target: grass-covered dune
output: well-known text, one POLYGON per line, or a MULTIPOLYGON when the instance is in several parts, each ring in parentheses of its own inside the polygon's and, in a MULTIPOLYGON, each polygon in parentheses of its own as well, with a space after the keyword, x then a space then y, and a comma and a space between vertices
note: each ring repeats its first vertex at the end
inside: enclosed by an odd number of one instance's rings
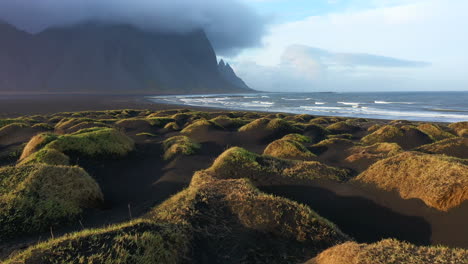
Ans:
POLYGON ((364 263, 375 258, 376 263, 417 263, 456 263, 463 252, 456 249, 433 247, 420 247, 394 240, 378 240, 394 237, 416 244, 439 244, 466 247, 465 230, 455 230, 467 219, 465 211, 468 192, 466 122, 451 124, 403 121, 392 121, 253 112, 205 111, 184 109, 152 110, 118 110, 71 112, 0 119, 0 186, 0 262, 13 263, 303 263, 313 258, 318 263, 364 263), (38 244, 54 234, 55 238, 38 244), (339 230, 354 235, 349 237, 339 230))
POLYGON ((429 206, 442 211, 446 211, 459 205, 468 199, 468 160, 454 158, 441 155, 432 155, 414 152, 404 152, 394 156, 377 162, 357 177, 354 181, 373 184, 382 189, 389 191, 396 190, 404 199, 415 198, 420 199, 429 206))
POLYGON ((93 229, 71 234, 36 245, 9 259, 3 263, 8 264, 25 263, 38 264, 81 263, 99 264, 110 263, 142 264, 165 263, 170 264, 183 263, 184 258, 187 251, 190 240, 182 226, 163 223, 157 223, 153 221, 138 219, 131 222, 99 229, 93 229))
POLYGON ((62 166, 54 166, 42 164, 29 165, 13 167, 4 167, 0 168, 0 238, 7 238, 19 235, 23 233, 29 233, 42 231, 54 226, 73 221, 81 213, 83 208, 99 207, 103 200, 103 196, 97 183, 82 169, 78 167, 62 166))
POLYGON ((194 154, 201 148, 200 144, 197 143, 190 139, 189 137, 185 136, 175 136, 165 140, 163 143, 164 151, 165 151, 164 156, 164 160, 168 160, 179 154, 184 155, 190 155, 194 154))
POLYGON ((368 135, 362 138, 361 140, 364 144, 371 145, 377 143, 396 143, 400 145, 403 149, 411 149, 423 145, 432 143, 433 139, 427 134, 413 126, 409 125, 405 125, 400 127, 392 125, 387 125, 380 128, 368 135))
POLYGON ((339 181, 345 180, 348 176, 348 171, 341 169, 332 167, 316 161, 299 161, 282 159, 264 155, 259 155, 238 147, 234 147, 227 150, 217 158, 208 170, 214 173, 215 176, 224 179, 248 178, 259 184, 267 184, 284 181, 289 179, 304 180, 313 180, 317 179, 339 181))
POLYGON ((360 244, 353 242, 348 242, 331 248, 326 250, 310 261, 305 264, 463 264, 468 262, 468 250, 435 246, 430 247, 424 246, 418 246, 392 239, 387 239, 371 244, 360 244))
POLYGON ((468 159, 468 138, 464 137, 454 137, 438 141, 432 144, 424 145, 420 147, 415 149, 415 150, 431 154, 441 154, 445 155, 464 159, 468 159))
POLYGON ((257 263, 261 262, 276 263, 296 263, 305 261, 322 250, 349 240, 336 226, 318 215, 309 208, 287 199, 265 194, 256 189, 247 179, 218 180, 208 171, 197 172, 189 187, 155 208, 145 217, 127 223, 100 229, 88 230, 68 235, 36 245, 11 257, 4 263, 35 263, 39 264, 58 263, 213 263, 257 263))
POLYGON ((301 143, 295 140, 280 139, 275 141, 274 141, 268 145, 265 149, 263 153, 264 155, 268 155, 274 157, 287 159, 306 160, 312 160, 317 156, 311 152, 301 143))

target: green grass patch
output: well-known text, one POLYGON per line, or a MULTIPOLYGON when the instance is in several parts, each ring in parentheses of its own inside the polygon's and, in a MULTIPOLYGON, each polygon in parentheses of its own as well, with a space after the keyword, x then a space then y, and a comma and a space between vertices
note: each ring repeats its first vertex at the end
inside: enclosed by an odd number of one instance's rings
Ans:
POLYGON ((166 139, 163 143, 164 153, 163 159, 168 160, 172 158, 177 155, 192 155, 196 153, 201 147, 200 144, 197 143, 190 139, 189 137, 185 136, 177 136, 166 139))
POLYGON ((324 251, 315 258, 305 264, 387 264, 391 263, 400 264, 458 264, 467 263, 468 257, 468 250, 464 249, 451 248, 440 246, 418 246, 404 242, 398 241, 394 239, 386 239, 379 242, 368 244, 359 244, 355 242, 349 242, 339 245, 333 247, 324 251))
POLYGON ((6 167, 0 168, 0 238, 5 238, 15 236, 22 233, 31 233, 43 231, 49 229, 49 227, 71 222, 82 212, 82 208, 94 207, 102 202, 103 198, 101 191, 97 183, 82 169, 78 167, 60 166, 53 166, 42 164, 13 167, 6 167))
POLYGON ((311 152, 304 146, 298 141, 281 139, 271 142, 265 149, 263 153, 264 155, 268 155, 274 157, 287 159, 302 160, 310 160, 316 158, 316 155, 311 152))
POLYGON ((57 139, 46 145, 46 148, 50 148, 55 149, 66 154, 76 154, 90 157, 99 156, 115 156, 119 157, 127 155, 130 151, 134 150, 134 144, 133 140, 118 130, 111 128, 92 128, 81 130, 75 133, 59 136, 57 139))

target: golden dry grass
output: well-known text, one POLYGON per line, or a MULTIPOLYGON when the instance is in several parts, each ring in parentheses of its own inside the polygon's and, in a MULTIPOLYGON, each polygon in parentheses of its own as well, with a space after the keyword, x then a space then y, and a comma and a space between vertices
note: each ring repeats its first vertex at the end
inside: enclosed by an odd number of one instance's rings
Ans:
POLYGON ((355 242, 348 242, 338 245, 326 250, 320 254, 314 259, 305 264, 464 264, 468 263, 468 250, 464 249, 449 248, 440 246, 418 246, 392 239, 387 239, 376 243, 370 244, 359 244, 355 242))
POLYGON ((377 143, 370 146, 357 146, 353 147, 348 150, 349 156, 344 160, 356 168, 360 171, 366 168, 379 160, 390 157, 399 153, 404 150, 397 144, 395 143, 377 143))
POLYGON ((39 150, 47 144, 56 139, 58 136, 54 134, 50 133, 43 133, 35 136, 29 141, 23 150, 23 151, 20 157, 20 161, 28 157, 35 152, 39 150))
POLYGON ((314 161, 303 161, 287 160, 266 156, 261 156, 238 147, 234 147, 227 150, 219 156, 208 170, 221 179, 230 179, 247 178, 251 179, 256 183, 261 183, 268 184, 275 181, 280 181, 282 177, 288 179, 288 178, 310 180, 323 179, 337 181, 341 181, 347 179, 349 173, 345 170, 336 168, 314 161))
POLYGON ((464 121, 466 122, 461 122, 453 123, 447 126, 451 129, 458 135, 461 136, 467 136, 468 134, 468 121, 464 121))
POLYGON ((405 152, 397 155, 377 162, 357 177, 355 181, 374 184, 381 189, 389 191, 396 190, 403 199, 417 198, 422 200, 429 206, 442 211, 446 211, 459 205, 464 201, 468 199, 468 161, 466 160, 453 158, 441 155, 432 155, 415 152, 405 152))
POLYGON ((417 147, 421 145, 432 143, 434 140, 430 136, 423 132, 417 129, 416 127, 404 125, 400 127, 393 125, 387 125, 380 128, 368 135, 362 138, 361 142, 367 145, 372 145, 376 143, 396 143, 400 145, 403 149, 411 149, 417 147))
POLYGON ((431 136, 434 141, 438 141, 441 140, 455 137, 456 136, 443 130, 440 126, 434 124, 426 123, 425 123, 420 125, 417 128, 423 132, 431 136))
POLYGON ((462 137, 456 137, 454 138, 450 138, 436 142, 432 144, 424 145, 416 149, 415 150, 431 154, 441 154, 445 155, 464 159, 468 159, 468 138, 462 137))
POLYGON ((268 155, 274 157, 287 159, 304 160, 312 160, 317 156, 311 152, 299 142, 292 140, 279 139, 279 140, 274 141, 268 145, 265 149, 263 153, 264 155, 268 155))

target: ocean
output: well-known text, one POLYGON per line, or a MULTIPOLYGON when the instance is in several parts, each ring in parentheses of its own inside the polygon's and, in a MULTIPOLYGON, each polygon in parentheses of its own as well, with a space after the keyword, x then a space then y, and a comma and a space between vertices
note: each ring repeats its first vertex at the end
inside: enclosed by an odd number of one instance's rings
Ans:
POLYGON ((149 100, 159 103, 219 108, 230 110, 244 110, 306 114, 321 116, 336 116, 370 118, 395 120, 400 119, 415 121, 453 122, 468 121, 468 90, 459 92, 391 92, 327 93, 260 93, 238 94, 183 95, 163 96, 148 96, 149 100))

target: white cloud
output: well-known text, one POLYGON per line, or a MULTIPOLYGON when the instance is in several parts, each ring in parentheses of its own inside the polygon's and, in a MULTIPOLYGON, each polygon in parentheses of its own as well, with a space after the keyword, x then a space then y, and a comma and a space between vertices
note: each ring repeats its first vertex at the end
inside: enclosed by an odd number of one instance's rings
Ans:
MULTIPOLYGON (((404 79, 411 80, 415 90, 420 89, 429 82, 438 83, 448 80, 458 81, 458 87, 449 87, 441 85, 440 89, 463 89, 468 90, 468 53, 465 49, 468 45, 468 35, 465 31, 468 27, 468 17, 465 12, 468 8, 468 0, 453 0, 449 1, 441 0, 376 0, 372 9, 358 11, 354 10, 338 13, 309 17, 303 20, 277 25, 272 28, 270 34, 264 38, 264 48, 247 51, 235 59, 238 64, 253 61, 258 65, 276 69, 281 68, 281 55, 288 46, 295 44, 310 46, 345 53, 355 53, 376 54, 384 56, 416 61, 429 61, 433 66, 422 69, 403 69, 380 71, 362 68, 357 75, 366 76, 376 82, 380 79, 389 81, 399 82, 404 79)), ((348 89, 359 89, 352 83, 347 85, 348 89)), ((339 73, 334 78, 344 78, 339 73)), ((246 72, 239 67, 237 71, 246 72)))

